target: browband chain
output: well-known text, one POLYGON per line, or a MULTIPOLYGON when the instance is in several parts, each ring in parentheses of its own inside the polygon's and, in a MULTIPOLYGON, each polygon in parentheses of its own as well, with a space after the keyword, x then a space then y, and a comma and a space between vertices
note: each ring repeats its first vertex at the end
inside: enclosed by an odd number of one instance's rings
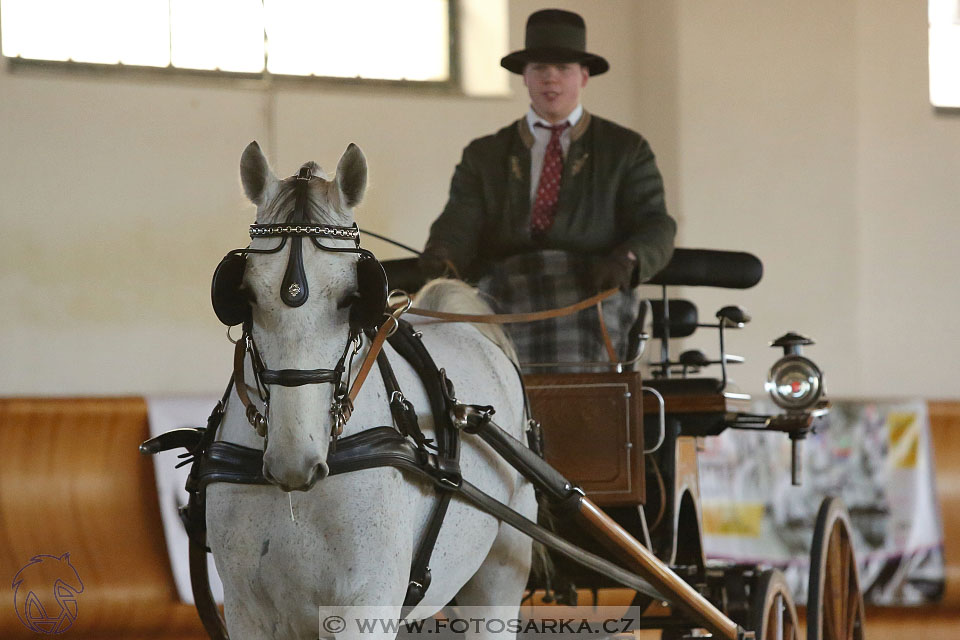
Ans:
POLYGON ((272 224, 251 224, 249 230, 250 237, 267 237, 288 235, 347 239, 359 242, 360 235, 359 230, 356 226, 345 227, 330 225, 294 225, 272 224))

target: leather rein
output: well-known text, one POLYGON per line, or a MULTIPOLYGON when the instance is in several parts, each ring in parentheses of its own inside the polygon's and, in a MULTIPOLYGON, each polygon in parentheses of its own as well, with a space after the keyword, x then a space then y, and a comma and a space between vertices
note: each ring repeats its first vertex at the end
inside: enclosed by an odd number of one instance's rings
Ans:
POLYGON ((570 315, 592 306, 598 305, 604 300, 616 294, 618 289, 612 288, 580 301, 571 305, 543 311, 524 313, 494 314, 466 314, 438 311, 413 307, 407 310, 409 314, 427 317, 447 322, 470 322, 496 324, 504 324, 530 322, 555 318, 570 315))

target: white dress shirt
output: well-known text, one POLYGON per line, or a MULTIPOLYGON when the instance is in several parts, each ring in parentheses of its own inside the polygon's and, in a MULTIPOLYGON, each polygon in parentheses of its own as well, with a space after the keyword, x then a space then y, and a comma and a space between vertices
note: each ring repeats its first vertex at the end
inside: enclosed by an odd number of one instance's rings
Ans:
MULTIPOLYGON (((529 128, 534 138, 534 142, 531 150, 530 197, 531 207, 535 200, 546 149, 552 134, 550 130, 534 126, 537 122, 547 126, 554 126, 561 123, 551 123, 538 116, 531 107, 526 114, 526 120, 529 128)), ((571 142, 571 131, 583 115, 582 105, 578 104, 566 120, 570 126, 561 134, 560 141, 563 157, 566 158, 571 142)))

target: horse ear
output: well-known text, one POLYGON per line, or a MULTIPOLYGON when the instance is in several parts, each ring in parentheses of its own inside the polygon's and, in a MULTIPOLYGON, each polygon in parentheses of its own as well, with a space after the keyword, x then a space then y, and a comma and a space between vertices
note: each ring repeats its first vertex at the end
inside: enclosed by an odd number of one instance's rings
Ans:
POLYGON ((272 186, 278 181, 270 169, 269 164, 258 143, 254 140, 245 149, 241 157, 240 168, 241 180, 245 194, 254 204, 261 205, 267 200, 266 195, 272 186))
POLYGON ((359 147, 351 142, 338 162, 335 180, 340 196, 341 203, 351 209, 363 199, 367 178, 367 166, 365 158, 359 147))

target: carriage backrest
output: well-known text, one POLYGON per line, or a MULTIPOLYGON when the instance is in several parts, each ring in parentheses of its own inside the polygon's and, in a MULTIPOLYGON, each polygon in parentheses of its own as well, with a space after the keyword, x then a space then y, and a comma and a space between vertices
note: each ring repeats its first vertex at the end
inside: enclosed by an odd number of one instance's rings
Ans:
POLYGON ((677 248, 668 264, 645 284, 668 286, 704 286, 726 288, 745 289, 754 286, 761 280, 763 273, 763 266, 759 258, 749 253, 722 250, 677 248))

